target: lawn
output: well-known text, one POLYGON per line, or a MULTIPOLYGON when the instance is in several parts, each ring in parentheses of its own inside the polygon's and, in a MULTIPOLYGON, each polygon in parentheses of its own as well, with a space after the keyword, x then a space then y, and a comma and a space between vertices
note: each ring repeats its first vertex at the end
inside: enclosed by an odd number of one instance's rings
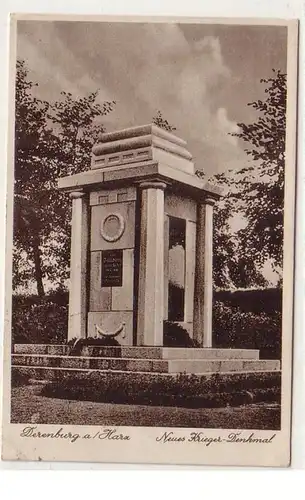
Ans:
POLYGON ((71 425, 147 426, 206 428, 276 430, 280 429, 280 405, 263 403, 236 407, 191 409, 172 407, 113 404, 52 398, 41 395, 43 384, 34 384, 12 388, 11 407, 11 423, 29 423, 71 425))

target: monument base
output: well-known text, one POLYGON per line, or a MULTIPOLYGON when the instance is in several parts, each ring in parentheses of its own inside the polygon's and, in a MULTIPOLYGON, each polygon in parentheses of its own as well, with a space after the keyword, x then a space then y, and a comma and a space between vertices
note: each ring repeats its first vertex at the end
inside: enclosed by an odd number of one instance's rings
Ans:
POLYGON ((196 348, 137 347, 124 346, 116 347, 84 346, 78 355, 73 355, 72 346, 59 345, 15 344, 12 359, 12 366, 37 368, 41 379, 45 370, 49 372, 54 371, 70 369, 97 371, 141 372, 167 374, 178 374, 182 373, 193 374, 230 373, 273 371, 280 371, 280 360, 260 360, 258 350, 244 349, 196 348))

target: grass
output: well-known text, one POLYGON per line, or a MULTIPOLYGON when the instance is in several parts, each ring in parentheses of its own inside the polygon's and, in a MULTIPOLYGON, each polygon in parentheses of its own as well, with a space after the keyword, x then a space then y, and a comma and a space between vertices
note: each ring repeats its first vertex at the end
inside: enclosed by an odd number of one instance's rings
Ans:
POLYGON ((273 430, 280 430, 280 405, 275 403, 270 404, 264 403, 236 407, 214 408, 201 408, 197 409, 170 407, 115 404, 86 401, 80 401, 47 397, 41 394, 44 386, 40 384, 31 384, 12 388, 11 407, 11 423, 20 423, 75 425, 141 426, 176 427, 209 428, 234 429, 273 430))

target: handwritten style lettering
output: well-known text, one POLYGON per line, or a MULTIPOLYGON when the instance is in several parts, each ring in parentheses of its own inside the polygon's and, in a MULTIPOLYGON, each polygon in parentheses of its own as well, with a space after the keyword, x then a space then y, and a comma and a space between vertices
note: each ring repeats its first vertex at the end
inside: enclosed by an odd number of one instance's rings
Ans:
POLYGON ((51 439, 62 439, 71 441, 73 443, 78 439, 80 438, 80 434, 76 433, 73 433, 69 432, 65 433, 62 428, 58 429, 55 433, 46 433, 38 431, 37 430, 37 426, 26 426, 21 432, 20 436, 23 437, 51 439))
POLYGON ((67 432, 66 433, 62 427, 55 432, 43 432, 39 431, 37 426, 27 426, 20 432, 20 437, 25 438, 60 439, 67 440, 73 443, 80 439, 90 440, 91 439, 107 440, 116 441, 120 440, 128 441, 130 440, 130 436, 119 432, 115 429, 105 429, 97 431, 93 434, 87 433, 82 435, 78 433, 67 432))

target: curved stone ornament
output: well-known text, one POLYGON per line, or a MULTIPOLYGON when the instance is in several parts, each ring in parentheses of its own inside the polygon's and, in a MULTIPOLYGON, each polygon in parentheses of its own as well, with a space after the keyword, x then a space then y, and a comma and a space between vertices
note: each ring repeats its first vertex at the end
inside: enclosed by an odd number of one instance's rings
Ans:
POLYGON ((105 216, 102 221, 100 228, 100 232, 104 240, 108 242, 114 242, 119 240, 122 236, 125 230, 125 221, 122 215, 118 213, 110 213, 105 216))
POLYGON ((107 332, 103 330, 96 324, 95 323, 95 328, 97 336, 109 338, 113 338, 117 337, 121 332, 122 334, 122 338, 125 338, 125 322, 122 322, 121 324, 115 331, 111 332, 107 332))

